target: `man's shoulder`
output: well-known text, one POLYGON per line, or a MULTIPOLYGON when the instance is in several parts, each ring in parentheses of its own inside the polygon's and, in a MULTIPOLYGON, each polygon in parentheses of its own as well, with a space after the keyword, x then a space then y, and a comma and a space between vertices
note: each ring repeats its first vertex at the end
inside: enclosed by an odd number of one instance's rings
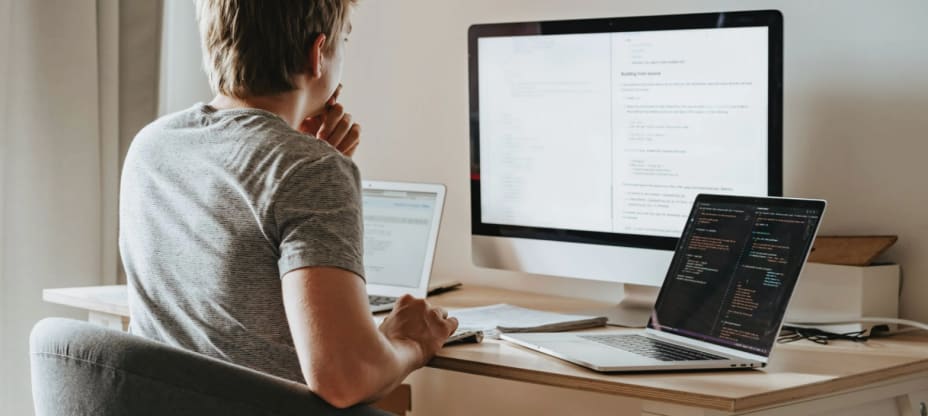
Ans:
POLYGON ((278 126, 273 126, 261 131, 261 135, 254 135, 248 144, 256 149, 271 156, 279 157, 295 163, 313 162, 328 158, 351 160, 343 157, 341 153, 324 141, 288 128, 282 128, 278 126))
MULTIPOLYGON (((341 153, 325 142, 294 130, 277 116, 266 111, 255 109, 215 110, 204 104, 197 104, 190 108, 160 117, 142 129, 132 143, 140 147, 155 146, 160 147, 166 145, 173 146, 175 151, 194 143, 205 143, 226 148, 230 155, 229 163, 247 166, 256 163, 266 166, 293 165, 341 156, 341 153)), ((351 164, 350 159, 344 158, 344 162, 351 164)))
POLYGON ((243 146, 248 149, 244 152, 250 155, 252 162, 244 164, 267 167, 268 173, 282 181, 287 177, 297 171, 315 170, 312 166, 325 169, 335 169, 345 172, 352 172, 357 173, 357 168, 352 160, 324 141, 288 128, 282 128, 276 126, 262 131, 260 136, 256 135, 243 146))

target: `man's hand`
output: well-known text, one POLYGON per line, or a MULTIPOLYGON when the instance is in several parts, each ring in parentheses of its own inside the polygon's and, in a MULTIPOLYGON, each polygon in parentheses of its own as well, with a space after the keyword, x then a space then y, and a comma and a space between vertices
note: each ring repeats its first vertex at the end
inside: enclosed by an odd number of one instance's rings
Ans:
POLYGON ((336 102, 343 86, 339 85, 331 97, 327 102, 325 111, 319 115, 305 119, 300 126, 300 131, 325 141, 350 158, 359 144, 360 140, 361 126, 357 123, 353 123, 351 114, 347 113, 342 105, 336 102))
POLYGON ((387 316, 380 326, 380 331, 389 339, 400 342, 411 342, 415 344, 421 353, 421 361, 418 366, 424 366, 443 345, 448 338, 457 328, 459 323, 455 317, 448 317, 447 312, 440 308, 432 306, 422 299, 404 295, 398 299, 393 311, 387 316))

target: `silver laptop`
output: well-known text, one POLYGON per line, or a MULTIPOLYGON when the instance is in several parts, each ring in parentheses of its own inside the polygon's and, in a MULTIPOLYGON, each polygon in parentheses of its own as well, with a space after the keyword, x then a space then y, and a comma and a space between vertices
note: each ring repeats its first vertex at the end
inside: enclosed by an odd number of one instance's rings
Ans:
POLYGON ((811 247, 826 205, 824 200, 698 195, 693 206, 646 328, 638 331, 602 333, 541 333, 503 334, 502 339, 599 371, 639 371, 765 367, 767 363, 791 295, 811 247))
POLYGON ((425 297, 429 291, 429 283, 445 195, 445 186, 437 184, 372 181, 362 181, 362 192, 364 235, 364 267, 370 306, 373 313, 392 309, 397 297, 407 293, 417 297, 425 297))

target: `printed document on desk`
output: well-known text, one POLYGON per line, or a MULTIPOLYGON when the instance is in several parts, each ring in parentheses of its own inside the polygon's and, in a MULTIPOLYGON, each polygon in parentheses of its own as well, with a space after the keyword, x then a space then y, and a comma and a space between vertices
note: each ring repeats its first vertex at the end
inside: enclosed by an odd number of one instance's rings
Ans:
POLYGON ((497 339, 500 332, 554 332, 603 326, 607 323, 607 317, 556 313, 524 308, 507 304, 497 304, 487 306, 453 310, 449 311, 449 315, 458 319, 459 323, 459 330, 482 330, 485 336, 497 339))

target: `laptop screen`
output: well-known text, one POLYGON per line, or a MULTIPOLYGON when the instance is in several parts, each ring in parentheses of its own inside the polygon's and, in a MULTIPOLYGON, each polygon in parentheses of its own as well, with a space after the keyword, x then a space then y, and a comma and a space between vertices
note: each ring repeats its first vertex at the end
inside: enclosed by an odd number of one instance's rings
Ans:
POLYGON ((376 189, 364 189, 362 194, 363 206, 364 240, 364 264, 366 283, 373 284, 414 288, 420 283, 426 261, 431 229, 436 216, 436 206, 438 195, 433 192, 422 192, 376 189))
POLYGON ((726 197, 702 195, 696 200, 664 282, 648 327, 764 356, 769 354, 779 330, 788 302, 815 235, 824 207, 824 201, 763 198, 726 197))

